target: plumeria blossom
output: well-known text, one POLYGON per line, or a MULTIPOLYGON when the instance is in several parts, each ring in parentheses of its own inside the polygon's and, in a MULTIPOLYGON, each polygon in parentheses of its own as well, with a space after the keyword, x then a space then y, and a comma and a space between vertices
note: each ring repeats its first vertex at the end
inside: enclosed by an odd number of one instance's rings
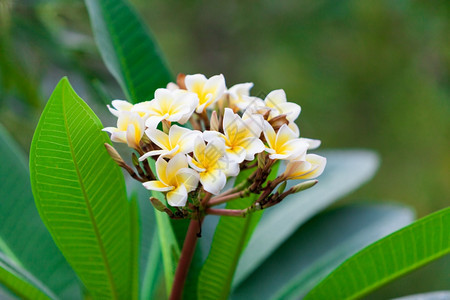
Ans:
POLYGON ((282 125, 278 132, 275 132, 271 125, 266 121, 265 122, 264 135, 267 142, 266 150, 270 155, 268 156, 272 159, 277 159, 294 160, 300 157, 305 154, 309 146, 307 142, 298 138, 296 133, 289 128, 286 124, 282 125))
POLYGON ((111 104, 112 104, 112 108, 110 105, 107 105, 107 107, 112 114, 117 117, 119 117, 120 113, 124 111, 131 111, 132 107, 133 109, 133 104, 129 103, 128 101, 122 100, 113 100, 111 104))
POLYGON ((295 179, 312 179, 316 178, 322 174, 326 165, 326 158, 318 155, 312 154, 307 154, 304 160, 293 161, 289 161, 286 167, 284 174, 285 178, 290 180, 295 179))
POLYGON ((222 74, 213 76, 208 79, 202 74, 197 74, 193 75, 186 75, 185 80, 186 89, 190 92, 194 93, 198 96, 199 102, 195 112, 202 113, 205 109, 213 104, 219 100, 224 94, 226 90, 225 79, 222 74))
POLYGON ((145 127, 144 121, 138 113, 127 111, 120 111, 117 122, 117 127, 107 127, 102 130, 111 133, 111 140, 115 142, 127 143, 130 148, 139 149, 139 143, 144 133, 145 127))
POLYGON ((253 86, 255 84, 251 83, 240 83, 242 84, 237 84, 228 89, 227 93, 229 97, 229 104, 231 108, 235 111, 239 111, 237 110, 243 111, 247 109, 251 104, 252 106, 252 99, 248 96, 250 96, 250 90, 253 86))
POLYGON ((166 202, 151 196, 150 202, 156 209, 175 219, 198 219, 209 214, 244 217, 249 213, 276 205, 288 195, 302 191, 315 185, 318 180, 309 180, 287 188, 286 181, 291 180, 314 179, 323 173, 326 163, 326 158, 307 152, 320 146, 321 140, 301 138, 295 121, 300 113, 300 106, 287 101, 285 92, 280 89, 270 92, 264 100, 250 95, 253 83, 236 84, 227 90, 223 74, 207 78, 202 74, 189 75, 179 74, 175 83, 170 83, 164 88, 156 89, 153 100, 134 104, 121 100, 114 100, 108 108, 117 119, 117 127, 109 127, 102 129, 111 133, 111 141, 126 143, 140 155, 138 160, 136 153, 132 153, 133 170, 110 144, 105 144, 106 149, 114 161, 147 189, 164 193, 166 202), (252 194, 253 203, 246 209, 215 209, 211 207, 240 198, 247 197, 252 194), (249 175, 235 184, 233 188, 223 191, 229 177, 234 177, 246 169, 249 175), (272 170, 276 170, 280 160, 287 160, 286 169, 282 175, 270 177, 272 170), (151 167, 151 160, 155 160, 156 172, 151 167))
POLYGON ((134 110, 147 113, 147 119, 145 125, 150 128, 156 128, 159 123, 163 120, 166 120, 170 122, 177 122, 184 125, 189 119, 198 104, 198 99, 197 95, 180 89, 176 90, 171 90, 160 88, 155 91, 155 97, 152 101, 148 101, 137 104, 133 108, 134 110))
POLYGON ((259 118, 243 120, 239 115, 234 113, 230 108, 225 108, 223 123, 224 134, 216 131, 205 131, 203 135, 206 141, 211 141, 216 138, 222 138, 225 143, 226 153, 230 162, 233 163, 240 163, 246 160, 253 160, 256 153, 264 151, 265 147, 263 143, 259 138, 263 127, 263 122, 262 118, 259 118))
POLYGON ((227 161, 225 154, 225 144, 223 140, 217 138, 212 140, 206 145, 204 141, 200 136, 195 139, 195 144, 193 153, 195 158, 190 158, 189 163, 192 168, 199 172, 200 181, 206 191, 216 195, 223 189, 226 183, 226 179, 227 175, 231 175, 236 176, 236 164, 233 164, 227 161))
POLYGON ((145 132, 151 141, 161 148, 160 150, 149 151, 138 159, 142 161, 151 156, 159 155, 162 157, 172 157, 179 153, 186 154, 193 151, 194 145, 195 137, 201 135, 200 131, 191 130, 176 125, 172 125, 169 130, 169 133, 167 134, 157 129, 152 128, 148 128, 145 132))
POLYGON ((150 181, 143 183, 144 187, 150 190, 163 192, 167 192, 166 196, 169 205, 176 207, 184 206, 186 204, 188 197, 188 193, 196 189, 198 184, 199 178, 198 173, 188 167, 186 156, 180 153, 176 155, 167 162, 164 158, 159 157, 156 162, 156 171, 159 180, 150 181))

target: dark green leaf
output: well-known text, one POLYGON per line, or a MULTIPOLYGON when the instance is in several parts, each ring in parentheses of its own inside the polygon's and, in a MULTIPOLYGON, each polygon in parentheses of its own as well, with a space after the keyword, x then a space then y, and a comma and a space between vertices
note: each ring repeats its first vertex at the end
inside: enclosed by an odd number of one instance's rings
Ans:
POLYGON ((344 262, 308 293, 305 299, 355 299, 400 276, 440 257, 450 252, 450 206, 425 217, 382 239, 365 248, 344 262))
POLYGON ((93 297, 114 299, 131 298, 130 252, 131 244, 128 204, 123 176, 118 167, 109 156, 103 144, 109 141, 106 133, 101 132, 102 126, 100 121, 88 106, 76 95, 67 79, 63 78, 55 89, 46 106, 38 124, 33 140, 30 155, 30 168, 32 188, 38 210, 44 222, 64 256, 79 276, 93 297))
MULTIPOLYGON (((245 248, 252 234, 262 215, 262 210, 249 215, 245 218, 227 217, 221 217, 215 231, 210 251, 205 263, 200 273, 198 284, 198 295, 200 299, 227 299, 230 292, 232 280, 241 254, 245 248)), ((258 196, 253 194, 248 197, 242 199, 231 201, 226 205, 226 209, 243 209, 249 207, 258 196)), ((252 170, 240 172, 235 182, 238 183, 245 179, 251 174, 252 170)), ((270 181, 276 176, 278 163, 269 177, 270 181)))
POLYGON ((106 66, 120 84, 128 99, 133 102, 149 100, 153 99, 153 93, 158 88, 165 87, 167 83, 171 81, 172 77, 163 59, 159 49, 148 30, 126 0, 85 0, 96 40, 99 49, 106 66))

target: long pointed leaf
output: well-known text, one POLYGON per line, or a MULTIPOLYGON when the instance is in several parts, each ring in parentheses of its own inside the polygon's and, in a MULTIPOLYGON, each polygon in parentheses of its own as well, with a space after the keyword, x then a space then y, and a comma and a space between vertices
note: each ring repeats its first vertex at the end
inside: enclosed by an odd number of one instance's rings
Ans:
MULTIPOLYGON (((245 218, 225 217, 221 217, 216 229, 213 239, 210 252, 200 273, 198 284, 198 293, 199 299, 227 299, 230 292, 232 280, 241 254, 245 248, 252 234, 262 215, 262 210, 249 215, 245 218)), ((249 206, 254 202, 258 195, 253 194, 248 197, 242 199, 231 201, 226 206, 227 209, 243 209, 249 206)), ((249 176, 250 171, 240 173, 236 179, 237 184, 249 176)), ((279 164, 277 164, 268 179, 272 180, 276 175, 276 171, 279 164)))
POLYGON ((81 297, 80 284, 75 274, 55 244, 50 234, 41 220, 35 205, 32 193, 27 163, 23 151, 0 125, 0 156, 2 160, 0 167, 0 212, 0 251, 4 253, 18 264, 25 268, 37 278, 48 285, 51 290, 63 299, 75 299, 81 297))
POLYGON ((0 284, 2 284, 6 287, 11 291, 22 299, 34 299, 38 300, 45 299, 56 299, 57 297, 51 291, 35 278, 30 274, 12 261, 2 254, 0 254, 0 284))
POLYGON ((315 217, 301 227, 254 272, 235 290, 233 299, 246 299, 252 297, 259 299, 301 299, 315 285, 343 261, 364 247, 375 241, 412 222, 415 214, 407 207, 387 204, 373 205, 369 204, 359 205, 349 205, 328 211, 315 217), (266 274, 276 274, 276 280, 266 274))
MULTIPOLYGON (((323 151, 321 155, 327 157, 327 166, 324 173, 320 176, 318 184, 312 189, 288 197, 280 204, 268 210, 263 216, 240 260, 232 286, 236 286, 249 275, 305 222, 332 203, 352 191, 371 178, 377 169, 379 162, 378 157, 372 151, 356 150, 333 151, 323 151)), ((288 187, 297 183, 296 181, 289 181, 288 187)))
POLYGON ((344 262, 322 281, 306 296, 304 300, 313 299, 355 299, 400 276, 440 257, 450 252, 450 206, 425 217, 378 241, 362 250, 344 262))
POLYGON ((123 176, 118 167, 109 156, 103 144, 109 140, 106 133, 101 132, 102 126, 99 120, 88 106, 76 95, 67 79, 63 78, 55 89, 46 106, 38 124, 33 140, 30 155, 30 169, 33 192, 38 210, 44 222, 61 251, 90 292, 96 298, 122 299, 131 297, 130 253, 130 230, 128 204, 123 176))
POLYGON ((165 87, 172 79, 160 52, 150 33, 126 0, 85 0, 88 10, 96 41, 104 62, 109 70, 120 84, 128 99, 133 102, 149 100, 153 99, 153 94, 156 89, 161 87, 165 87))

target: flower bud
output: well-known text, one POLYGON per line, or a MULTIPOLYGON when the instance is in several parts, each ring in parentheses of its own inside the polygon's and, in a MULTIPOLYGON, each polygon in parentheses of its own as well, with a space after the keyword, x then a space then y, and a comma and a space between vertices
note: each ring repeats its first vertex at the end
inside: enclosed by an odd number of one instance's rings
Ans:
POLYGON ((312 187, 319 182, 317 181, 319 180, 310 180, 298 184, 291 188, 292 192, 293 193, 297 193, 303 191, 312 187))
POLYGON ((186 75, 182 73, 180 73, 177 75, 177 79, 176 82, 179 88, 182 89, 186 90, 185 79, 186 75))
POLYGON ((286 114, 281 114, 283 115, 279 115, 273 118, 268 121, 271 126, 272 126, 275 131, 279 131, 278 130, 281 126, 285 124, 288 125, 289 123, 289 121, 287 119, 286 114))
POLYGON ((107 143, 104 144, 104 145, 108 153, 111 157, 118 165, 122 167, 126 165, 124 161, 114 147, 107 143))
POLYGON ((214 110, 211 115, 210 124, 210 130, 215 131, 219 131, 219 121, 216 110, 215 112, 214 110))
POLYGON ((277 190, 277 193, 280 194, 282 194, 284 191, 286 187, 287 183, 287 181, 284 181, 284 183, 283 181, 277 190))
POLYGON ((265 152, 262 152, 257 155, 258 168, 260 169, 264 168, 264 167, 266 163, 267 156, 265 152))
POLYGON ((167 207, 158 199, 154 197, 150 197, 150 201, 156 210, 157 208, 157 210, 162 212, 166 211, 167 207))

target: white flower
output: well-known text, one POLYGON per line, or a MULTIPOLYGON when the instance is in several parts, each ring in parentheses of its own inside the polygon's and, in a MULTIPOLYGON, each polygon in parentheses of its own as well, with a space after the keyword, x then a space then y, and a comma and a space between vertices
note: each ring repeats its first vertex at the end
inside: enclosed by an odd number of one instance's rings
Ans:
POLYGON ((204 139, 209 142, 218 137, 222 138, 225 142, 226 153, 231 164, 232 163, 240 163, 245 160, 253 160, 255 154, 264 151, 265 147, 261 140, 259 138, 263 127, 262 118, 258 118, 243 120, 229 108, 225 108, 223 123, 224 134, 214 131, 208 131, 204 132, 204 139))
POLYGON ((204 110, 206 108, 213 104, 221 98, 226 90, 225 80, 223 74, 213 76, 208 79, 202 74, 197 74, 193 75, 187 75, 185 78, 185 83, 187 90, 194 93, 198 95, 199 102, 195 112, 202 113, 204 110))
MULTIPOLYGON (((194 152, 194 158, 189 160, 189 165, 197 171, 199 172, 200 180, 205 191, 209 192, 215 195, 219 194, 226 184, 226 179, 227 175, 231 175, 230 172, 236 171, 236 164, 231 164, 226 160, 225 153, 225 145, 223 140, 218 138, 213 140, 206 145, 201 137, 197 137, 195 141, 194 152)), ((239 172, 238 168, 236 172, 239 172)))
POLYGON ((297 137, 296 133, 291 130, 286 124, 282 125, 278 132, 276 133, 270 124, 265 120, 265 127, 263 132, 266 140, 268 144, 268 147, 266 147, 266 151, 271 155, 268 156, 272 159, 278 159, 295 160, 305 155, 309 145, 307 142, 298 138, 297 137))
POLYGON ((145 113, 147 118, 145 125, 150 128, 156 128, 159 123, 163 120, 166 120, 170 122, 177 122, 184 125, 188 120, 197 106, 198 104, 198 98, 196 94, 188 92, 184 90, 171 90, 160 88, 155 91, 155 99, 137 104, 133 108, 133 110, 145 113))
POLYGON ((198 184, 199 177, 198 173, 193 170, 188 168, 188 163, 184 154, 178 154, 168 161, 167 163, 164 158, 159 157, 156 162, 156 172, 159 180, 150 181, 143 183, 144 187, 150 190, 163 192, 167 192, 166 196, 169 205, 176 207, 184 206, 186 204, 189 192, 195 190, 198 184))
POLYGON ((285 114, 287 119, 289 122, 289 127, 295 132, 298 138, 299 133, 299 129, 295 123, 295 121, 298 117, 301 111, 301 107, 295 103, 287 102, 286 94, 284 90, 279 89, 273 91, 268 94, 264 100, 265 106, 271 109, 270 115, 269 116, 269 120, 273 118, 282 114, 285 114))
POLYGON ((230 103, 230 107, 234 110, 239 110, 243 111, 247 109, 252 103, 253 102, 251 97, 249 97, 250 93, 250 89, 252 88, 254 84, 252 83, 240 83, 242 84, 237 84, 228 89, 227 93, 229 96, 230 103))
POLYGON ((157 150, 151 151, 143 155, 139 160, 143 161, 148 157, 158 155, 171 158, 172 157, 179 153, 186 154, 193 151, 194 145, 194 141, 196 136, 201 135, 201 131, 195 131, 175 125, 172 125, 169 130, 169 135, 157 129, 148 128, 145 132, 151 141, 161 148, 161 150, 157 150))
POLYGON ((124 111, 131 111, 132 107, 133 109, 133 104, 130 103, 124 100, 113 100, 111 104, 115 108, 111 108, 110 104, 109 106, 108 104, 107 107, 112 114, 117 117, 119 117, 120 113, 124 111))
POLYGON ((293 179, 313 179, 321 175, 326 165, 326 158, 318 155, 312 154, 307 154, 304 160, 293 161, 289 161, 289 162, 284 173, 285 178, 290 180, 293 179))
POLYGON ((120 111, 117 122, 117 128, 113 127, 107 127, 102 130, 111 133, 111 140, 115 142, 126 143, 131 147, 135 149, 139 149, 139 143, 144 133, 145 127, 144 120, 140 117, 138 113, 126 111, 120 111))

